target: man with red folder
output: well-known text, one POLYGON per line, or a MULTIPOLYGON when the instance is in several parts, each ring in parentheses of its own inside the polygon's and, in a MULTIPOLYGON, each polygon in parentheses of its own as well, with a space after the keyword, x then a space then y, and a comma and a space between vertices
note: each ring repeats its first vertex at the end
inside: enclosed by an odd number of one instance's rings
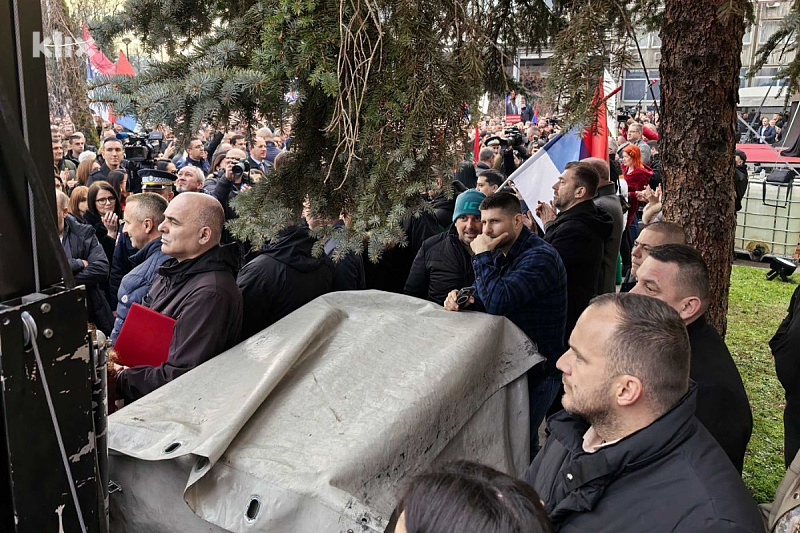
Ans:
POLYGON ((174 330, 150 331, 152 335, 172 335, 167 360, 159 366, 114 366, 117 376, 116 390, 117 396, 129 402, 140 398, 235 345, 240 340, 242 323, 242 298, 237 286, 234 273, 238 265, 238 248, 219 245, 224 221, 223 208, 216 199, 208 195, 197 193, 182 193, 171 202, 164 213, 165 220, 158 226, 162 236, 162 251, 172 258, 163 263, 142 305, 175 320, 174 330))

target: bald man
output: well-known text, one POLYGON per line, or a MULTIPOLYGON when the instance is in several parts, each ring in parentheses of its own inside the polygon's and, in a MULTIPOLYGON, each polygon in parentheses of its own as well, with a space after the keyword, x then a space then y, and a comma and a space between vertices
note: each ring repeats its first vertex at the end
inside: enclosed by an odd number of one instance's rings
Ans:
POLYGON ((130 368, 115 365, 117 376, 117 395, 129 402, 140 398, 237 344, 241 336, 243 304, 234 274, 238 266, 239 253, 237 246, 219 246, 224 222, 224 212, 219 202, 209 195, 193 192, 179 194, 168 206, 158 230, 161 234, 161 251, 171 257, 159 267, 159 273, 143 301, 144 306, 176 320, 167 361, 159 367, 142 366, 130 368))

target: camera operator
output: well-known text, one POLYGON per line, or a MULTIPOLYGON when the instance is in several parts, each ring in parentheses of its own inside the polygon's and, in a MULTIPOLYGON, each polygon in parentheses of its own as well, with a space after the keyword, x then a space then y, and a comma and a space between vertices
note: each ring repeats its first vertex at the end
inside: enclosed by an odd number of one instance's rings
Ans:
MULTIPOLYGON (((248 156, 242 149, 232 148, 226 154, 222 162, 221 167, 217 174, 207 179, 203 186, 203 192, 215 197, 222 205, 226 221, 236 218, 235 212, 230 205, 230 201, 240 193, 246 192, 251 188, 252 182, 249 174, 250 168, 248 161, 248 156)), ((240 261, 243 261, 250 247, 248 243, 241 242, 233 237, 227 228, 223 228, 222 240, 224 244, 237 242, 239 249, 240 261)))

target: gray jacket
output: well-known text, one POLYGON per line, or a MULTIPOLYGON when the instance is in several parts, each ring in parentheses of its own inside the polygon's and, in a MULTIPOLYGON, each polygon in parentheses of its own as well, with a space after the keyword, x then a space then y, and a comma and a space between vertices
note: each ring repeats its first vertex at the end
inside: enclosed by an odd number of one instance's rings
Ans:
POLYGON ((597 294, 614 293, 616 288, 616 265, 626 221, 623 214, 619 198, 616 193, 614 183, 609 183, 598 188, 594 201, 595 205, 609 213, 613 223, 613 230, 611 234, 604 242, 604 256, 600 276, 598 280, 597 294))

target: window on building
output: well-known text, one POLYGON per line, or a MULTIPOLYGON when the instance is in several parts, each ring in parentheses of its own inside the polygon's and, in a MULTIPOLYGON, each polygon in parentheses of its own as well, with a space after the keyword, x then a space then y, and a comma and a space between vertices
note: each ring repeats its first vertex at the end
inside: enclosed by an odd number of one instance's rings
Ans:
POLYGON ((644 70, 640 69, 636 69, 626 71, 623 79, 622 100, 636 102, 640 100, 647 101, 652 101, 654 97, 656 100, 660 99, 660 82, 658 70, 649 70, 647 71, 651 81, 658 80, 652 87, 653 95, 648 89, 648 85, 644 70))
POLYGON ((740 88, 744 88, 747 86, 747 82, 746 75, 749 69, 746 67, 744 67, 740 69, 739 80, 740 81, 739 86, 740 88))
POLYGON ((772 85, 775 86, 783 86, 787 85, 787 80, 776 80, 772 79, 778 74, 780 67, 764 67, 757 72, 753 79, 752 86, 755 87, 764 87, 772 85))
MULTIPOLYGON (((764 44, 780 29, 781 23, 780 21, 765 21, 760 24, 759 31, 758 44, 764 44)), ((788 42, 786 38, 780 41, 783 43, 788 42)))
POLYGON ((661 47, 661 40, 659 36, 659 31, 655 31, 650 33, 651 41, 651 48, 656 49, 660 49, 661 47))

